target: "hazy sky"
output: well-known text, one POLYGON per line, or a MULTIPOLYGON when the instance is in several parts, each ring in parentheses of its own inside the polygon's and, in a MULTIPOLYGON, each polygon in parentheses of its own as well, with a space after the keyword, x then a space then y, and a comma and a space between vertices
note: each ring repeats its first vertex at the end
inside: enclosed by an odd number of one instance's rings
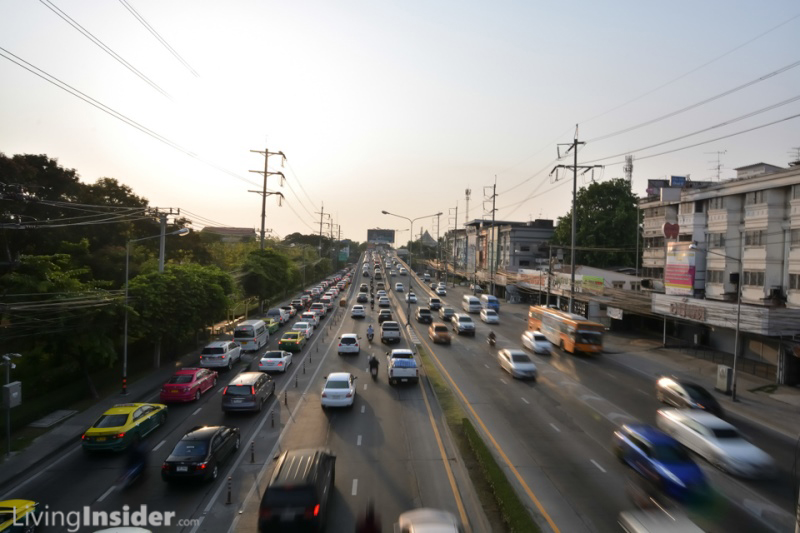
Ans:
MULTIPOLYGON (((570 210, 570 179, 548 176, 556 162, 556 143, 569 143, 579 123, 580 163, 607 164, 593 175, 597 181, 622 176, 623 154, 634 153, 634 193, 643 194, 648 179, 690 174, 693 180, 716 179, 718 151, 724 179, 734 176, 733 168, 762 161, 785 167, 800 144, 800 118, 665 155, 645 157, 739 132, 800 114, 800 100, 654 148, 635 151, 724 123, 800 96, 800 65, 720 98, 714 98, 800 61, 800 5, 797 0, 737 1, 501 1, 340 1, 0 0, 0 152, 7 154, 43 153, 76 170, 85 183, 112 176, 158 207, 175 207, 198 224, 260 228, 261 198, 247 190, 260 189, 264 159, 250 150, 284 151, 288 161, 282 169, 279 157, 270 158, 270 171, 283 171, 288 183, 270 176, 268 188, 286 195, 282 208, 274 195, 267 199, 267 227, 280 237, 292 232, 317 233, 322 204, 346 237, 365 241, 367 228, 408 229, 408 221, 380 214, 383 209, 412 219, 442 211, 441 231, 453 226, 456 205, 459 225, 465 221, 465 189, 472 188, 468 219, 482 218, 489 208, 486 187, 497 181, 497 219, 557 218, 570 210), (153 133, 145 134, 11 62, 9 52, 153 133), (119 62, 61 18, 66 16, 113 51, 119 62), (127 8, 132 7, 185 62, 184 66, 127 8), (712 101, 637 129, 601 138, 708 100, 712 101), (148 79, 148 83, 122 65, 123 60, 148 79)), ((423 227, 435 234, 433 218, 415 222, 415 234, 423 227)))

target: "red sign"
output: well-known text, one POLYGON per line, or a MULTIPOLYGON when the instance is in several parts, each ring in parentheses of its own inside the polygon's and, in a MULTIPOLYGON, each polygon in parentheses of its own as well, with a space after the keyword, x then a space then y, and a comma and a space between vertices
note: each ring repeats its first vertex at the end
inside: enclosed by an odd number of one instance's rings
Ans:
POLYGON ((666 238, 678 238, 679 230, 679 224, 665 223, 662 226, 662 232, 666 238))

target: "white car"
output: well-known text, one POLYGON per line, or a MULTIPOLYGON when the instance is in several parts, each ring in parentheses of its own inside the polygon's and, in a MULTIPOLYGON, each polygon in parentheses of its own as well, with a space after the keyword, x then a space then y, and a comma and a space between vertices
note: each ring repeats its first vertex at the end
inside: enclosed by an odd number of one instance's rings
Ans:
POLYGON ((378 300, 378 306, 383 308, 388 307, 390 307, 390 302, 388 298, 388 297, 383 296, 385 297, 380 297, 378 300))
POLYGON ((296 322, 292 327, 292 331, 298 331, 302 333, 309 340, 313 335, 314 329, 314 325, 309 322, 303 322, 296 322))
POLYGON ((438 296, 445 296, 447 295, 447 291, 446 290, 444 287, 438 286, 435 291, 438 296))
POLYGON ((406 297, 406 302, 411 303, 417 303, 417 298, 415 294, 411 292, 409 292, 406 297))
POLYGON ((457 519, 452 513, 442 510, 427 508, 421 508, 402 513, 399 517, 394 531, 399 531, 413 533, 462 533, 463 529, 457 519))
POLYGON ((404 292, 404 287, 403 283, 396 283, 395 286, 395 290, 398 292, 404 292))
POLYGON ((316 313, 308 311, 301 314, 301 320, 311 324, 315 329, 319 325, 320 321, 320 316, 316 313))
POLYGON ((351 317, 354 318, 364 318, 366 317, 366 313, 363 305, 354 305, 352 308, 351 313, 351 317))
POLYGON ((376 298, 380 299, 382 297, 387 297, 388 295, 386 291, 384 290, 378 290, 376 294, 376 298))
POLYGON ((689 449, 703 457, 714 466, 725 472, 748 478, 771 477, 775 475, 776 469, 773 459, 760 449, 743 438, 736 428, 727 422, 707 412, 698 410, 670 409, 658 409, 656 423, 658 427, 689 449))
POLYGON ((292 353, 287 351, 276 350, 274 351, 267 351, 261 358, 259 362, 259 370, 263 372, 286 372, 287 368, 292 364, 292 353))
POLYGON ((241 356, 241 347, 238 343, 230 341, 217 341, 209 344, 201 351, 200 358, 200 366, 203 368, 226 368, 230 370, 234 364, 240 360, 241 356))
POLYGON ((551 344, 545 336, 539 331, 532 331, 528 330, 523 333, 521 337, 522 343, 524 347, 538 354, 551 354, 551 344))
POLYGON ((338 349, 338 354, 341 355, 347 353, 353 353, 357 355, 361 352, 360 351, 359 340, 357 334, 353 333, 349 334, 344 334, 339 338, 338 349))
POLYGON ((337 372, 326 376, 326 382, 321 393, 321 404, 323 408, 328 407, 348 407, 354 404, 356 393, 355 381, 356 377, 349 373, 345 372, 337 372))
POLYGON ((526 352, 514 349, 503 349, 498 351, 497 355, 500 366, 516 378, 527 378, 535 380, 538 374, 537 369, 535 365, 526 352))
POLYGON ((482 309, 480 312, 480 317, 483 322, 490 324, 499 324, 499 316, 497 312, 491 309, 482 309))

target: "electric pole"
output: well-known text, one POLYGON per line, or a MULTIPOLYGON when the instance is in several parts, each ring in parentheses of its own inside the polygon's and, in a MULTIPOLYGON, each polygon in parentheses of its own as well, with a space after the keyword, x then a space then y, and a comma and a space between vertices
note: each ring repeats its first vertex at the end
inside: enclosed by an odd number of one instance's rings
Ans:
MULTIPOLYGON (((495 224, 496 200, 496 175, 495 177, 495 184, 491 186, 492 194, 485 201, 485 202, 491 199, 492 204, 491 213, 492 217, 491 232, 492 237, 491 240, 489 260, 490 278, 490 294, 495 295, 495 273, 497 261, 496 260, 496 241, 497 241, 495 224)), ((484 187, 485 193, 488 186, 484 187)))
POLYGON ((324 223, 329 225, 329 222, 324 222, 323 220, 326 215, 329 217, 332 216, 328 213, 324 213, 324 202, 321 206, 321 211, 314 214, 320 214, 319 229, 319 243, 318 247, 319 249, 318 254, 321 259, 322 253, 323 225, 324 223))
POLYGON ((568 144, 562 143, 557 145, 558 159, 561 159, 571 151, 573 152, 574 160, 573 166, 565 165, 558 165, 554 167, 550 174, 551 176, 558 168, 571 169, 573 172, 573 188, 572 209, 571 232, 571 277, 569 303, 568 312, 574 312, 573 308, 575 288, 575 268, 576 259, 575 255, 576 235, 576 226, 577 216, 576 212, 577 178, 579 168, 583 170, 582 175, 595 168, 602 168, 602 165, 580 166, 577 163, 577 153, 579 144, 584 146, 585 142, 578 142, 578 125, 576 124, 575 134, 573 142, 568 144), (569 147, 563 155, 560 152, 560 146, 567 146, 569 147))
MULTIPOLYGON (((453 222, 452 238, 453 256, 453 287, 455 287, 456 273, 456 250, 458 219, 458 204, 456 207, 449 210, 454 211, 453 222)), ((447 282, 447 276, 448 272, 447 268, 445 268, 445 285, 447 282)))
POLYGON ((270 155, 280 155, 282 158, 282 168, 287 157, 281 151, 277 152, 270 152, 266 147, 264 151, 252 150, 249 152, 262 154, 264 157, 264 170, 260 171, 250 170, 250 172, 258 173, 263 175, 263 187, 261 191, 255 191, 251 190, 247 191, 262 195, 261 227, 260 238, 260 249, 264 251, 265 243, 265 223, 266 213, 265 209, 266 203, 266 197, 272 195, 279 195, 279 207, 281 204, 281 200, 285 198, 281 192, 267 192, 267 179, 269 175, 277 175, 281 176, 281 185, 285 179, 285 177, 282 172, 268 172, 268 160, 270 155))

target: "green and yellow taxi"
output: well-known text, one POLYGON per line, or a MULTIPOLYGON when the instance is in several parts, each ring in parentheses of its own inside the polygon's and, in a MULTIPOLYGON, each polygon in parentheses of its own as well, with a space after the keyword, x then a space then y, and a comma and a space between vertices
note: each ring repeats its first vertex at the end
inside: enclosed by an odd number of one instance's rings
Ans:
POLYGON ((298 331, 294 331, 290 332, 284 333, 279 342, 278 349, 293 352, 297 352, 301 351, 307 340, 304 334, 298 331))
POLYGON ((266 326, 270 334, 277 332, 280 326, 279 322, 274 319, 268 318, 264 318, 266 319, 263 319, 266 326))
POLYGON ((127 404, 117 404, 105 412, 82 436, 82 446, 85 452, 106 450, 115 451, 126 450, 166 422, 167 414, 167 406, 163 404, 147 403, 129 403, 127 404))
POLYGON ((35 518, 37 511, 38 503, 34 501, 28 500, 15 499, 11 500, 0 501, 0 533, 15 533, 30 532, 34 531, 37 522, 35 518))

